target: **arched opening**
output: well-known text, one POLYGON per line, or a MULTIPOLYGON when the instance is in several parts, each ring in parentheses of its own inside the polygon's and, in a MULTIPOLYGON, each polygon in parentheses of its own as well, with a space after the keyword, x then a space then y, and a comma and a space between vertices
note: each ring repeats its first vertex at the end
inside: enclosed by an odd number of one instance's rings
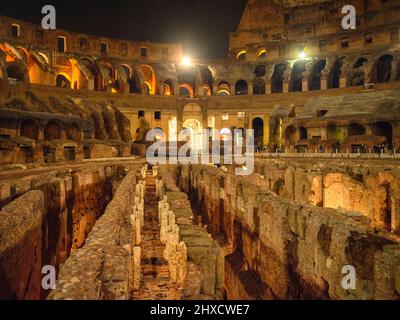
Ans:
POLYGON ((264 77, 266 73, 266 69, 264 65, 260 65, 256 67, 254 73, 256 77, 264 77))
POLYGON ((241 61, 245 61, 246 59, 247 52, 244 50, 240 51, 237 55, 237 60, 241 61))
POLYGON ((34 140, 38 139, 38 134, 39 130, 37 125, 35 121, 31 119, 25 119, 21 124, 20 130, 20 134, 22 137, 26 137, 34 140))
POLYGON ((266 92, 265 80, 262 78, 257 78, 254 80, 253 89, 253 94, 257 95, 260 94, 265 94, 266 92))
POLYGON ((380 121, 373 124, 373 135, 380 136, 382 136, 386 138, 386 144, 388 149, 393 149, 393 128, 391 124, 387 122, 380 121))
POLYGON ((20 63, 16 62, 9 64, 6 70, 8 78, 12 80, 21 82, 25 82, 25 71, 23 67, 20 63))
POLYGON ((307 140, 308 138, 308 133, 306 128, 302 126, 302 127, 299 128, 299 136, 300 140, 307 140))
POLYGON ((214 83, 212 72, 208 69, 210 68, 204 68, 204 67, 200 69, 200 73, 202 81, 203 87, 206 88, 204 94, 207 95, 212 95, 213 89, 213 81, 214 83))
POLYGON ((231 130, 227 128, 224 128, 220 130, 220 136, 222 141, 225 141, 232 140, 232 134, 231 130))
POLYGON ((55 140, 59 140, 61 137, 61 130, 60 126, 57 122, 52 120, 53 121, 49 121, 45 127, 44 134, 44 139, 47 141, 55 140))
POLYGON ((325 69, 326 65, 326 60, 320 60, 314 64, 311 71, 309 81, 309 90, 320 90, 321 88, 321 81, 322 71, 325 69))
POLYGON ((202 148, 202 126, 200 121, 196 119, 187 119, 183 124, 183 128, 187 130, 189 137, 187 137, 187 142, 189 142, 190 147, 192 151, 192 153, 198 153, 202 148))
POLYGON ((392 70, 393 56, 387 54, 382 56, 377 60, 375 69, 376 75, 375 80, 378 84, 379 83, 389 82, 391 78, 392 72, 392 70))
POLYGON ((303 61, 297 61, 294 63, 292 72, 291 76, 291 80, 290 91, 293 92, 301 92, 302 90, 303 73, 306 71, 306 67, 307 61, 301 60, 303 61))
POLYGON ((363 86, 365 83, 365 76, 364 67, 368 60, 366 58, 362 57, 357 60, 353 66, 353 69, 349 78, 348 83, 351 86, 363 86))
POLYGON ((349 125, 347 129, 347 135, 348 137, 357 136, 362 136, 366 134, 366 128, 362 125, 355 123, 353 123, 349 125))
POLYGON ((296 142, 296 128, 294 126, 290 126, 285 129, 285 138, 287 142, 289 142, 290 145, 294 145, 296 142))
POLYGON ((274 93, 278 93, 283 92, 283 85, 284 77, 284 73, 286 70, 287 66, 284 64, 279 64, 274 67, 274 71, 271 80, 271 92, 274 93))
POLYGON ((228 82, 220 82, 218 86, 218 87, 217 95, 223 96, 227 96, 231 95, 231 90, 230 86, 228 82))
POLYGON ((174 95, 174 83, 172 79, 168 79, 164 81, 163 86, 163 95, 166 96, 174 95))
POLYGON ((254 131, 254 140, 255 146, 259 148, 259 149, 263 148, 264 144, 264 120, 259 117, 257 117, 253 119, 252 123, 252 127, 254 131))
POLYGON ((127 77, 127 81, 129 88, 129 93, 141 93, 140 82, 139 78, 136 73, 130 66, 126 65, 121 65, 121 66, 125 72, 125 73, 127 77))
POLYGON ((62 74, 58 74, 56 78, 56 86, 60 88, 66 89, 71 88, 71 83, 69 79, 68 79, 66 75, 62 74))
POLYGON ((67 132, 67 139, 69 140, 76 141, 80 141, 80 130, 77 124, 72 124, 68 127, 67 132))
POLYGON ((274 183, 273 190, 273 192, 277 194, 279 196, 283 196, 285 193, 285 184, 284 180, 280 179, 274 183))
POLYGON ((143 71, 144 78, 144 82, 147 87, 148 91, 147 93, 150 95, 152 95, 156 94, 156 77, 154 71, 152 67, 148 65, 142 65, 140 66, 142 73, 143 71))
POLYGON ((240 80, 236 82, 235 89, 235 95, 247 95, 248 93, 248 86, 247 82, 243 80, 240 80))
POLYGON ((328 81, 328 88, 339 88, 340 86, 340 84, 341 70, 344 63, 344 57, 337 59, 332 66, 331 70, 329 74, 328 81))
POLYGON ((179 89, 179 95, 182 96, 189 98, 193 98, 194 96, 194 92, 193 88, 190 84, 186 83, 182 84, 180 84, 179 89))

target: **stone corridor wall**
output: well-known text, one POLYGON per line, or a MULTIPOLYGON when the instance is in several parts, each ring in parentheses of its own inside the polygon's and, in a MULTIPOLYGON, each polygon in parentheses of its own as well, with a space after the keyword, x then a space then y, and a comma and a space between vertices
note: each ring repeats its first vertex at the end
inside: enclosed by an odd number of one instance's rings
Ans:
POLYGON ((118 188, 113 199, 109 204, 103 216, 97 221, 84 246, 73 253, 61 268, 57 282, 56 289, 49 295, 48 299, 55 300, 71 299, 76 300, 126 300, 131 298, 133 278, 133 257, 131 247, 135 238, 135 231, 131 222, 136 186, 138 168, 131 169, 118 188))
POLYGON ((277 195, 269 190, 269 181, 257 174, 249 177, 239 177, 231 170, 223 170, 210 166, 195 165, 190 167, 182 167, 180 180, 199 204, 202 213, 210 222, 214 230, 214 237, 224 237, 227 244, 227 255, 225 259, 225 287, 228 299, 400 299, 399 283, 400 255, 399 239, 392 233, 378 232, 371 227, 368 220, 361 213, 342 211, 314 206, 277 195), (342 269, 345 265, 352 265, 356 268, 357 281, 356 290, 345 290, 341 287, 342 269))
POLYGON ((34 176, 29 176, 15 180, 4 180, 0 182, 3 207, 0 212, 0 281, 3 285, 0 291, 0 299, 36 299, 45 298, 48 292, 41 289, 40 283, 42 276, 41 272, 42 266, 49 265, 54 266, 57 270, 73 252, 85 244, 86 238, 91 231, 95 222, 103 213, 113 194, 113 185, 120 177, 123 168, 118 166, 108 167, 98 166, 72 171, 56 171, 34 176))
MULTIPOLYGON (((192 273, 188 272, 185 285, 185 297, 192 299, 220 299, 223 297, 224 277, 224 257, 223 252, 217 241, 213 240, 201 224, 196 224, 193 220, 193 213, 190 202, 186 193, 182 192, 178 184, 179 171, 177 166, 159 166, 158 173, 160 178, 161 186, 159 190, 161 198, 165 195, 164 200, 168 210, 173 214, 174 225, 176 221, 176 230, 179 235, 179 241, 184 245, 187 252, 188 271, 195 266, 201 274, 196 279, 191 277, 192 273)), ((161 230, 163 230, 163 219, 161 219, 161 230)))

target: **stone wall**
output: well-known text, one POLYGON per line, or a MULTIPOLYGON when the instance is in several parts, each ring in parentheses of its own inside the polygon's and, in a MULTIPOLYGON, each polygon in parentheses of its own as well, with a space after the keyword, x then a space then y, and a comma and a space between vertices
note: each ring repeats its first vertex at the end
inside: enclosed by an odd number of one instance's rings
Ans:
POLYGON ((258 175, 247 177, 237 177, 232 170, 223 171, 211 166, 196 165, 182 168, 181 182, 187 185, 191 194, 195 196, 203 213, 214 227, 213 237, 222 236, 227 243, 227 255, 225 259, 225 287, 228 299, 400 299, 398 271, 400 267, 400 252, 399 239, 390 233, 375 231, 360 213, 345 213, 338 210, 317 207, 276 195, 268 190, 268 183, 258 175), (344 290, 341 286, 342 268, 347 265, 352 265, 356 268, 357 281, 356 290, 344 290))
POLYGON ((99 166, 79 170, 49 171, 48 173, 30 176, 15 180, 4 180, 0 182, 2 210, 0 212, 1 233, 0 258, 1 270, 0 277, 1 283, 6 284, 2 287, 0 298, 5 299, 36 299, 45 298, 48 292, 40 289, 41 267, 49 264, 57 269, 63 264, 70 254, 85 244, 86 238, 91 231, 96 221, 103 213, 113 194, 113 186, 125 172, 123 166, 99 166), (17 238, 11 228, 20 230, 17 238), (15 269, 16 264, 24 268, 23 270, 15 269))
POLYGON ((137 170, 132 169, 123 180, 117 190, 113 199, 108 206, 103 216, 97 221, 84 246, 73 253, 60 270, 56 289, 49 295, 49 299, 56 300, 62 299, 85 300, 125 300, 131 298, 134 278, 134 261, 139 262, 134 256, 136 251, 131 249, 135 242, 135 229, 130 218, 133 210, 137 178, 137 170))
MULTIPOLYGON (((187 271, 191 268, 190 264, 194 264, 199 269, 201 282, 199 284, 198 288, 194 288, 193 283, 199 279, 191 279, 189 271, 186 279, 185 294, 186 298, 196 299, 203 297, 215 299, 221 299, 222 297, 224 282, 224 264, 223 253, 218 243, 214 240, 211 237, 202 226, 194 223, 192 210, 187 194, 181 191, 177 184, 178 172, 176 166, 160 166, 158 172, 160 177, 161 187, 158 187, 160 197, 163 199, 160 204, 161 239, 164 239, 167 245, 167 259, 170 255, 169 242, 172 242, 175 234, 176 256, 181 257, 187 255, 187 260, 188 264, 187 271)), ((183 262, 176 261, 178 264, 183 262)))

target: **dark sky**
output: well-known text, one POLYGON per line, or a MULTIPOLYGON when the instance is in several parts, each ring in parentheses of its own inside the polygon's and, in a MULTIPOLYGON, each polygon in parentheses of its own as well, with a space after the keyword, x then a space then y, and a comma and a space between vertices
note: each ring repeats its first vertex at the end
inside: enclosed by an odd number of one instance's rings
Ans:
POLYGON ((111 0, 107 1, 101 0, 83 0, 77 1, 43 0, 10 0, 0 3, 0 14, 40 24, 42 18, 41 7, 47 4, 55 5, 57 12, 57 28, 80 32, 117 38, 144 41, 176 42, 184 44, 185 52, 194 58, 225 58, 228 52, 229 32, 235 31, 239 23, 241 15, 247 0, 111 0))

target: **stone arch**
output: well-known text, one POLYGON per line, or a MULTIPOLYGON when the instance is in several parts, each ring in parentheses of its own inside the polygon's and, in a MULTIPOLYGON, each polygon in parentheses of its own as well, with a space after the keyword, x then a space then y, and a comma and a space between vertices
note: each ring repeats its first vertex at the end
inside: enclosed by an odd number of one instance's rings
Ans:
POLYGON ((81 131, 79 127, 76 123, 72 123, 68 128, 66 134, 67 132, 67 139, 70 140, 75 141, 79 141, 81 140, 80 133, 81 131))
POLYGON ((71 88, 71 82, 70 78, 67 74, 63 73, 59 73, 56 77, 56 85, 57 87, 66 89, 71 88))
POLYGON ((129 93, 141 93, 141 90, 140 79, 138 75, 134 69, 130 65, 126 64, 121 64, 121 66, 125 72, 125 73, 127 77, 127 82, 129 90, 129 93))
POLYGON ((383 121, 379 121, 374 123, 372 127, 372 131, 373 135, 379 136, 383 136, 386 138, 386 142, 390 150, 391 149, 393 148, 393 126, 388 122, 383 121))
POLYGON ((183 83, 179 85, 179 95, 191 98, 195 97, 194 96, 194 90, 192 86, 188 83, 183 83))
POLYGON ((255 117, 252 121, 252 128, 254 131, 254 141, 255 145, 261 148, 264 146, 264 121, 263 119, 259 117, 255 117))
POLYGON ((244 80, 238 80, 235 85, 235 95, 247 95, 248 93, 248 83, 244 80))
POLYGON ((151 95, 152 95, 156 94, 157 90, 157 86, 156 77, 154 70, 150 65, 144 64, 140 66, 140 68, 144 76, 144 83, 148 91, 147 93, 151 95))
POLYGON ((330 89, 335 88, 339 88, 340 86, 340 80, 342 72, 342 68, 344 64, 345 58, 346 57, 342 57, 337 59, 336 59, 332 66, 328 76, 328 88, 330 89))
POLYGON ((26 71, 24 66, 19 62, 13 62, 6 67, 6 72, 9 79, 12 79, 19 82, 25 82, 27 81, 26 76, 26 71))
POLYGON ((389 82, 390 81, 392 76, 392 72, 393 56, 389 54, 384 54, 378 58, 375 64, 374 71, 374 82, 379 83, 389 82))
POLYGON ((255 68, 254 73, 255 77, 264 77, 266 74, 266 69, 265 65, 259 65, 255 68))
POLYGON ((308 138, 308 133, 307 128, 303 127, 302 125, 299 129, 299 139, 302 140, 307 140, 308 138))
POLYGON ((231 88, 230 84, 226 81, 221 81, 220 83, 219 81, 217 95, 223 96, 227 96, 231 95, 231 88))
POLYGON ((357 136, 362 136, 366 134, 366 129, 363 125, 356 123, 351 123, 347 128, 347 135, 348 137, 357 136))
POLYGON ((365 84, 366 76, 367 76, 364 68, 368 62, 368 60, 366 57, 362 56, 357 59, 353 65, 353 67, 349 75, 348 80, 348 86, 361 86, 365 84))
POLYGON ((321 88, 321 81, 322 71, 325 69, 326 65, 326 61, 327 60, 323 59, 314 63, 311 69, 309 80, 309 90, 320 90, 321 88))
POLYGON ((46 141, 57 140, 61 139, 61 127, 59 123, 55 120, 51 120, 46 124, 44 132, 44 138, 46 141))
POLYGON ((39 129, 39 127, 36 121, 32 119, 25 119, 21 122, 20 129, 20 135, 21 137, 25 137, 36 140, 38 139, 39 129))
POLYGON ((200 70, 200 74, 202 82, 202 84, 208 87, 208 91, 207 95, 211 95, 213 91, 213 85, 214 81, 212 73, 210 69, 206 67, 202 67, 200 70))
POLYGON ((163 83, 163 90, 162 95, 167 96, 174 95, 174 88, 175 90, 174 84, 174 80, 171 78, 167 78, 163 83))
POLYGON ((274 93, 279 93, 283 92, 284 73, 287 69, 287 65, 283 63, 282 63, 275 65, 273 73, 271 79, 271 92, 274 93))
POLYGON ((301 92, 302 90, 303 73, 306 72, 306 68, 308 61, 304 60, 299 60, 294 63, 291 75, 290 84, 290 91, 293 92, 301 92))

